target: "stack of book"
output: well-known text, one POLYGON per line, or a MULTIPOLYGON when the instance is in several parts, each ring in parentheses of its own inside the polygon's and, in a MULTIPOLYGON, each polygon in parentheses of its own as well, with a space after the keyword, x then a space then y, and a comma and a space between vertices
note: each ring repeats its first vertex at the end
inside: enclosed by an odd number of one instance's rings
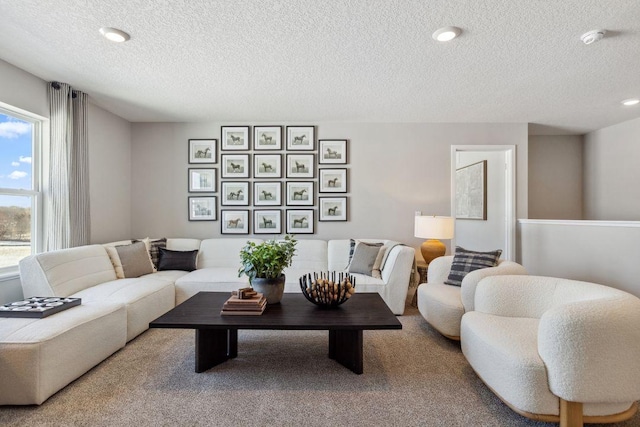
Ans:
POLYGON ((247 297, 242 298, 238 297, 237 292, 233 292, 232 296, 223 304, 221 315, 261 315, 265 309, 266 305, 266 298, 260 293, 256 293, 247 297))

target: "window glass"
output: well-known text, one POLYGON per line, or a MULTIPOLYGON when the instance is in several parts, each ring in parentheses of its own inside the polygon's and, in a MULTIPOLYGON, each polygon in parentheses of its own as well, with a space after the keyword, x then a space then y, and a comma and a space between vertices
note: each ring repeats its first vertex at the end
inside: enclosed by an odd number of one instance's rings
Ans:
POLYGON ((32 196, 0 196, 0 268, 17 265, 19 260, 31 254, 31 225, 32 217, 31 212, 32 196))
POLYGON ((40 189, 38 159, 43 120, 22 111, 13 113, 12 108, 4 108, 4 103, 0 109, 0 273, 15 272, 19 260, 35 252, 39 242, 38 233, 41 216, 40 189))
POLYGON ((0 188, 7 188, 33 190, 33 175, 32 171, 33 149, 33 124, 4 114, 0 114, 0 188))

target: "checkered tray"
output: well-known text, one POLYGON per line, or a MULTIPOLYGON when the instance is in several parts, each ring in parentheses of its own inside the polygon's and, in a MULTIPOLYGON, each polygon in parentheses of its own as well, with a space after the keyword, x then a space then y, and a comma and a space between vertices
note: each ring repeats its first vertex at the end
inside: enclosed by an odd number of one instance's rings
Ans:
POLYGON ((47 297, 32 297, 24 300, 0 305, 0 317, 40 318, 42 318, 81 304, 81 298, 47 297))

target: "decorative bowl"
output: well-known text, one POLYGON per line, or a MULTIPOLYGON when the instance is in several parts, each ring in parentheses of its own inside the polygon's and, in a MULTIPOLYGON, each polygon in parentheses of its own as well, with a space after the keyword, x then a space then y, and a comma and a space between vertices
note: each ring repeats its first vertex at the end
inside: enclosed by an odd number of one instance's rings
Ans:
POLYGON ((356 281, 353 276, 343 272, 314 272, 301 276, 299 280, 301 289, 303 294, 308 300, 317 305, 323 307, 336 307, 348 300, 355 292, 356 281))

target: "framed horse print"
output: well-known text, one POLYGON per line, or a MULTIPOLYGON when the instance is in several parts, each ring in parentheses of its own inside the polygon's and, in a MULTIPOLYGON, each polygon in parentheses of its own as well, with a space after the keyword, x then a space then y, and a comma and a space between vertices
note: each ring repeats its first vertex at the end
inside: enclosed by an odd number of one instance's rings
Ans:
POLYGON ((282 150, 282 126, 254 126, 254 150, 282 150))
POLYGON ((249 210, 221 210, 221 234, 249 234, 249 210))
POLYGON ((303 209, 301 210, 286 210, 286 232, 289 234, 314 234, 314 209, 303 209))
POLYGON ((286 204, 289 206, 314 206, 314 182, 296 182, 290 181, 286 183, 287 184, 286 193, 287 200, 286 204))
POLYGON ((286 157, 287 168, 286 175, 287 178, 313 178, 315 170, 314 158, 314 154, 287 154, 286 157))
POLYGON ((221 174, 222 178, 249 178, 250 171, 249 164, 249 154, 221 154, 222 172, 221 174))
POLYGON ((254 234, 281 234, 282 226, 282 210, 254 210, 253 230, 254 234))
POLYGON ((216 139, 189 139, 189 164, 206 163, 215 164, 217 161, 216 155, 217 141, 216 139))
POLYGON ((254 206, 282 206, 282 198, 281 193, 282 183, 274 181, 263 181, 259 182, 254 182, 254 206))
POLYGON ((319 221, 347 221, 347 197, 319 197, 319 221))
POLYGON ((221 126, 221 151, 231 151, 248 150, 250 146, 249 142, 250 134, 248 126, 221 126))
POLYGON ((324 193, 347 193, 347 168, 342 168, 338 169, 320 168, 319 173, 320 187, 319 192, 324 193))
POLYGON ((297 151, 313 151, 315 148, 315 126, 287 126, 287 149, 297 151))
POLYGON ((224 181, 221 185, 221 206, 248 206, 250 201, 249 188, 249 182, 241 181, 224 181))

